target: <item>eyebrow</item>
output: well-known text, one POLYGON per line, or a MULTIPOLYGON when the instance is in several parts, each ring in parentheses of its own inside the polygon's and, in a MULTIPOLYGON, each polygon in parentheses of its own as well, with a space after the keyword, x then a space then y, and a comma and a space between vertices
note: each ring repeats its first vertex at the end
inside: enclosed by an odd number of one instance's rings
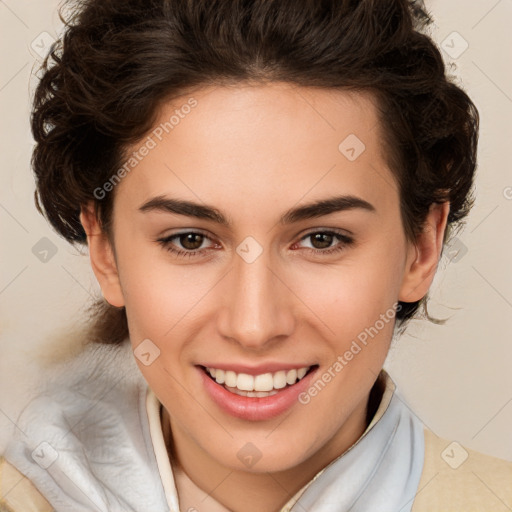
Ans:
MULTIPOLYGON (((344 195, 308 203, 305 205, 293 208, 284 213, 278 223, 286 225, 309 219, 325 216, 336 212, 359 209, 365 211, 376 213, 376 208, 371 204, 365 200, 359 197, 351 195, 344 195)), ((227 218, 217 209, 211 206, 184 200, 166 197, 161 195, 153 198, 149 200, 139 207, 139 211, 144 212, 155 211, 182 215, 202 219, 209 220, 230 228, 230 223, 227 218)))

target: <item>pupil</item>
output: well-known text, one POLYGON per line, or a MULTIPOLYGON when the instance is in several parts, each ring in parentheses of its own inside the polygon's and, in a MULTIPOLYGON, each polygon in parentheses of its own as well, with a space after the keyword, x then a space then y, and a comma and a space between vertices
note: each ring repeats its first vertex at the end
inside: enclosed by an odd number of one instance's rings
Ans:
POLYGON ((193 233, 190 233, 183 235, 180 237, 180 241, 183 246, 188 249, 193 250, 197 249, 201 246, 202 242, 202 235, 193 233))
POLYGON ((329 234, 318 233, 313 236, 313 240, 312 243, 315 248, 326 248, 330 246, 332 242, 332 238, 333 236, 329 234), (314 245, 317 243, 321 244, 319 245, 321 246, 314 245))

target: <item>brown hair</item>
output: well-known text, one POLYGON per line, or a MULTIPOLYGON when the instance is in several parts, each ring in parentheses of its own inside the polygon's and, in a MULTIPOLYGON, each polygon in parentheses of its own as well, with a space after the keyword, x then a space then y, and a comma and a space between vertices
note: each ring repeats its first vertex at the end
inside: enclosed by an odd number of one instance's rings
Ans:
MULTIPOLYGON (((93 194, 122 166, 126 148, 152 129, 160 104, 196 87, 228 83, 281 81, 306 86, 370 91, 377 97, 389 163, 399 185, 402 221, 407 238, 412 241, 421 230, 431 204, 449 201, 451 205, 445 237, 460 227, 473 202, 472 189, 476 163, 478 112, 466 93, 449 79, 439 50, 423 30, 432 20, 418 1, 398 0, 80 0, 66 3, 70 14, 63 34, 44 61, 34 99, 31 123, 36 144, 31 161, 36 178, 35 204, 61 236, 72 243, 86 244, 86 236, 79 219, 81 206, 93 201, 101 227, 110 237, 113 192, 100 200, 93 194)), ((103 300, 91 306, 93 340, 108 343, 118 343, 128 335, 125 309, 112 307, 103 300)), ((396 315, 401 328, 426 303, 427 295, 420 301, 400 304, 396 315)))

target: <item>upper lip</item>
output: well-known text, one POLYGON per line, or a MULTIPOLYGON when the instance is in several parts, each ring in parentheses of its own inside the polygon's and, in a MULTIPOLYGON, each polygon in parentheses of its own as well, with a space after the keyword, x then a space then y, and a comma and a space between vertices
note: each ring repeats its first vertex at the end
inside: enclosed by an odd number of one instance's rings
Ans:
POLYGON ((203 363, 199 365, 208 368, 220 369, 226 371, 232 371, 236 373, 242 373, 250 375, 259 375, 267 373, 274 373, 280 371, 285 371, 307 367, 308 369, 316 364, 300 363, 285 363, 271 362, 254 366, 256 365, 249 365, 242 363, 215 363, 203 363))

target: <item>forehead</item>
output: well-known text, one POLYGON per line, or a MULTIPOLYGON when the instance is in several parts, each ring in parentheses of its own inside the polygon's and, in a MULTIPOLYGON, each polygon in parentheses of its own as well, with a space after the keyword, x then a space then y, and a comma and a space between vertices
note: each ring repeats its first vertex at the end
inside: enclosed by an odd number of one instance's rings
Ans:
POLYGON ((392 174, 385 162, 380 124, 374 99, 370 94, 274 83, 265 85, 242 85, 205 87, 162 104, 153 128, 143 139, 129 149, 134 164, 115 191, 124 206, 130 204, 135 208, 151 197, 164 194, 236 208, 238 212, 250 210, 250 205, 282 205, 282 210, 302 199, 313 200, 336 192, 364 196, 367 201, 386 207, 397 202, 397 187, 392 174))

